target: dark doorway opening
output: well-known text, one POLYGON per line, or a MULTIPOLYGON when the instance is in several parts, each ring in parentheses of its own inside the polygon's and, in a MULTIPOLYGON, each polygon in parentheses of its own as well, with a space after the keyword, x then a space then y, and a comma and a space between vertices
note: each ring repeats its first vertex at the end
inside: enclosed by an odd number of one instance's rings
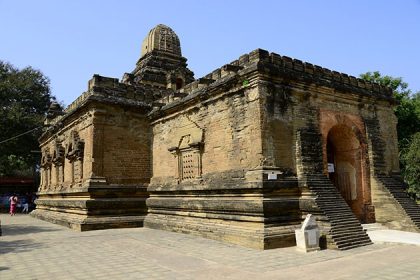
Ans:
POLYGON ((176 90, 178 90, 182 88, 183 86, 183 80, 181 78, 177 78, 176 81, 176 90))
POLYGON ((363 162, 363 151, 362 146, 356 135, 351 128, 345 125, 337 125, 330 129, 327 138, 327 148, 328 174, 331 181, 341 194, 344 199, 350 207, 357 218, 362 222, 366 221, 365 205, 364 201, 367 200, 363 197, 366 195, 364 191, 365 179, 365 173, 363 162))

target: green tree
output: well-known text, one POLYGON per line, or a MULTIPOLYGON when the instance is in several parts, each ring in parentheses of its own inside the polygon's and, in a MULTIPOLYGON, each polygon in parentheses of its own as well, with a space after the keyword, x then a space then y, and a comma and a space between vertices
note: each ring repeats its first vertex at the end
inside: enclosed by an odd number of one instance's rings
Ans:
POLYGON ((410 142, 408 146, 402 150, 401 155, 401 160, 405 166, 404 171, 404 180, 408 183, 409 187, 409 192, 416 193, 417 197, 420 198, 420 132, 413 135, 410 142))
POLYGON ((30 67, 27 67, 20 70, 8 63, 0 61, 0 176, 5 176, 18 175, 24 173, 28 173, 34 165, 34 154, 30 152, 34 150, 39 150, 39 145, 37 139, 40 135, 42 125, 45 115, 52 100, 55 100, 50 91, 49 80, 43 73, 30 67))
POLYGON ((406 182, 409 186, 409 192, 416 193, 418 198, 420 195, 420 92, 414 93, 408 88, 408 84, 403 81, 402 78, 397 78, 389 76, 383 76, 377 71, 373 72, 368 72, 360 75, 360 77, 366 80, 378 83, 392 88, 395 97, 399 103, 395 109, 395 113, 398 119, 397 129, 400 152, 400 164, 403 177, 406 182))
POLYGON ((400 77, 396 78, 387 75, 383 76, 377 71, 373 72, 368 72, 360 75, 361 78, 369 81, 378 83, 382 85, 390 87, 393 91, 395 99, 400 103, 395 109, 395 113, 398 119, 397 131, 400 149, 404 148, 409 144, 411 136, 420 130, 420 93, 413 94, 411 90, 408 88, 408 84, 403 81, 400 77))

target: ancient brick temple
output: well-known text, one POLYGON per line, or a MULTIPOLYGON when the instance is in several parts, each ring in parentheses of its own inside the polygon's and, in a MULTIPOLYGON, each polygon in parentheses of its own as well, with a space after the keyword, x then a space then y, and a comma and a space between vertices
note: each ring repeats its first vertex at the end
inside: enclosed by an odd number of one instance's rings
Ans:
POLYGON ((379 222, 391 228, 419 231, 419 208, 406 196, 399 178, 396 120, 393 110, 396 103, 389 88, 295 59, 258 49, 246 54, 199 79, 195 79, 182 55, 178 36, 168 26, 158 25, 149 32, 142 45, 141 56, 132 72, 124 74, 122 80, 94 75, 88 85, 88 89, 63 112, 52 106, 46 121, 46 130, 40 139, 42 154, 41 182, 35 217, 81 230, 139 226, 189 233, 261 249, 295 245, 294 231, 309 212, 315 216, 322 231, 322 245, 344 249, 370 244, 370 240, 361 227, 361 223, 379 222))

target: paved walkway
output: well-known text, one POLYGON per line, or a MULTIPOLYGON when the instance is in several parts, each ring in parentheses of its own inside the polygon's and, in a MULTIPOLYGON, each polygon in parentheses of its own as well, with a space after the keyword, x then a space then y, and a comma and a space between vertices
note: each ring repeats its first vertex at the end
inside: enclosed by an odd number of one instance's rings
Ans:
POLYGON ((0 239, 0 280, 15 279, 242 279, 405 279, 420 279, 420 246, 395 244, 378 244, 345 251, 326 250, 305 254, 290 248, 260 251, 188 235, 142 228, 128 229, 118 229, 84 232, 76 232, 60 226, 34 219, 26 215, 19 215, 12 217, 5 215, 0 215, 4 235, 0 239))

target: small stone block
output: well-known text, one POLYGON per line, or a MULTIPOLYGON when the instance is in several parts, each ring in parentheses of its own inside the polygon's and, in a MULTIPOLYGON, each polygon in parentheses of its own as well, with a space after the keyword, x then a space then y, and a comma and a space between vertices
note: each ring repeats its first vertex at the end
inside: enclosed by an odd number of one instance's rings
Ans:
POLYGON ((302 225, 300 229, 295 230, 295 234, 297 247, 300 251, 308 252, 320 250, 319 244, 320 232, 318 226, 314 217, 310 214, 308 214, 302 225))

